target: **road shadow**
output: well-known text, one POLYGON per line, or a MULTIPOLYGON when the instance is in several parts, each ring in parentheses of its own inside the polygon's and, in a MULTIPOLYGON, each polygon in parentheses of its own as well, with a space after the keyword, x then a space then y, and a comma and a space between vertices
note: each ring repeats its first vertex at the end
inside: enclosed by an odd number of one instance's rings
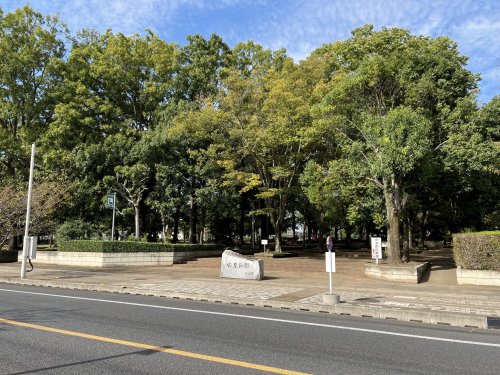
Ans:
MULTIPOLYGON (((36 373, 43 372, 60 369, 69 368, 82 365, 96 363, 103 361, 134 355, 139 354, 137 355, 147 356, 160 353, 160 350, 146 349, 144 350, 140 350, 127 353, 97 358, 65 364, 45 367, 19 372, 9 374, 12 375, 19 375, 36 373)), ((172 347, 166 346, 165 345, 157 348, 169 349, 172 347)))

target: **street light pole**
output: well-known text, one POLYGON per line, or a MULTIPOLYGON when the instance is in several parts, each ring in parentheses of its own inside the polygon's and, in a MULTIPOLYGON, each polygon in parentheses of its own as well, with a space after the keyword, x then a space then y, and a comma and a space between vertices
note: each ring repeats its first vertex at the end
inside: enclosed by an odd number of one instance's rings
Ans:
POLYGON ((31 149, 31 156, 30 167, 29 182, 27 202, 27 210, 25 228, 25 232, 23 242, 22 260, 21 271, 21 279, 24 279, 26 276, 26 263, 28 247, 29 237, 29 227, 30 219, 31 203, 32 189, 33 179, 34 165, 35 147, 35 143, 33 143, 31 149))

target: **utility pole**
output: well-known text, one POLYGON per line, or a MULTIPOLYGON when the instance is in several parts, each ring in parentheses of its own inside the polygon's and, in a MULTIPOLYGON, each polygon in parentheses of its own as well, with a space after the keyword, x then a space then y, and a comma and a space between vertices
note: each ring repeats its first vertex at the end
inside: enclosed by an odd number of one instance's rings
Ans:
POLYGON ((22 262, 21 275, 21 279, 24 279, 26 276, 26 263, 28 247, 29 239, 29 227, 30 219, 31 203, 32 189, 33 179, 34 165, 35 147, 35 143, 33 143, 31 149, 31 156, 30 167, 29 182, 27 202, 27 212, 26 217, 25 232, 23 241, 22 262))

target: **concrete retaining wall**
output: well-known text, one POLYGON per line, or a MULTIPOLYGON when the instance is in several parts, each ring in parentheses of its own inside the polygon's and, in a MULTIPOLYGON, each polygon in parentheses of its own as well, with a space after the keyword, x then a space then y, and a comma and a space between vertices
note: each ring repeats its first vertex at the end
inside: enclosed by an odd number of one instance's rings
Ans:
POLYGON ((365 267, 365 276, 371 278, 404 282, 413 283, 419 283, 422 277, 431 264, 427 262, 415 265, 393 265, 369 263, 365 267))
MULTIPOLYGON (((95 267, 122 266, 169 266, 196 258, 217 256, 221 256, 224 250, 219 250, 206 251, 166 252, 149 252, 127 253, 106 253, 82 252, 37 251, 37 258, 32 262, 42 264, 50 264, 95 267)), ((18 254, 18 261, 22 261, 22 250, 18 254)))
POLYGON ((470 270, 457 267, 457 283, 461 285, 465 284, 472 285, 497 286, 500 286, 500 271, 484 270, 470 270))

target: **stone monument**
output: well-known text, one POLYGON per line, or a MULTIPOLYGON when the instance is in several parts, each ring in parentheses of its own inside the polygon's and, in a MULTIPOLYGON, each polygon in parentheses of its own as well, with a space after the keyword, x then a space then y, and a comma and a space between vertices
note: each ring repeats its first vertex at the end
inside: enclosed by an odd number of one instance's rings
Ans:
POLYGON ((222 255, 220 277, 227 278, 233 278, 257 280, 262 280, 264 276, 263 260, 259 259, 259 260, 252 259, 230 250, 225 250, 222 255))

